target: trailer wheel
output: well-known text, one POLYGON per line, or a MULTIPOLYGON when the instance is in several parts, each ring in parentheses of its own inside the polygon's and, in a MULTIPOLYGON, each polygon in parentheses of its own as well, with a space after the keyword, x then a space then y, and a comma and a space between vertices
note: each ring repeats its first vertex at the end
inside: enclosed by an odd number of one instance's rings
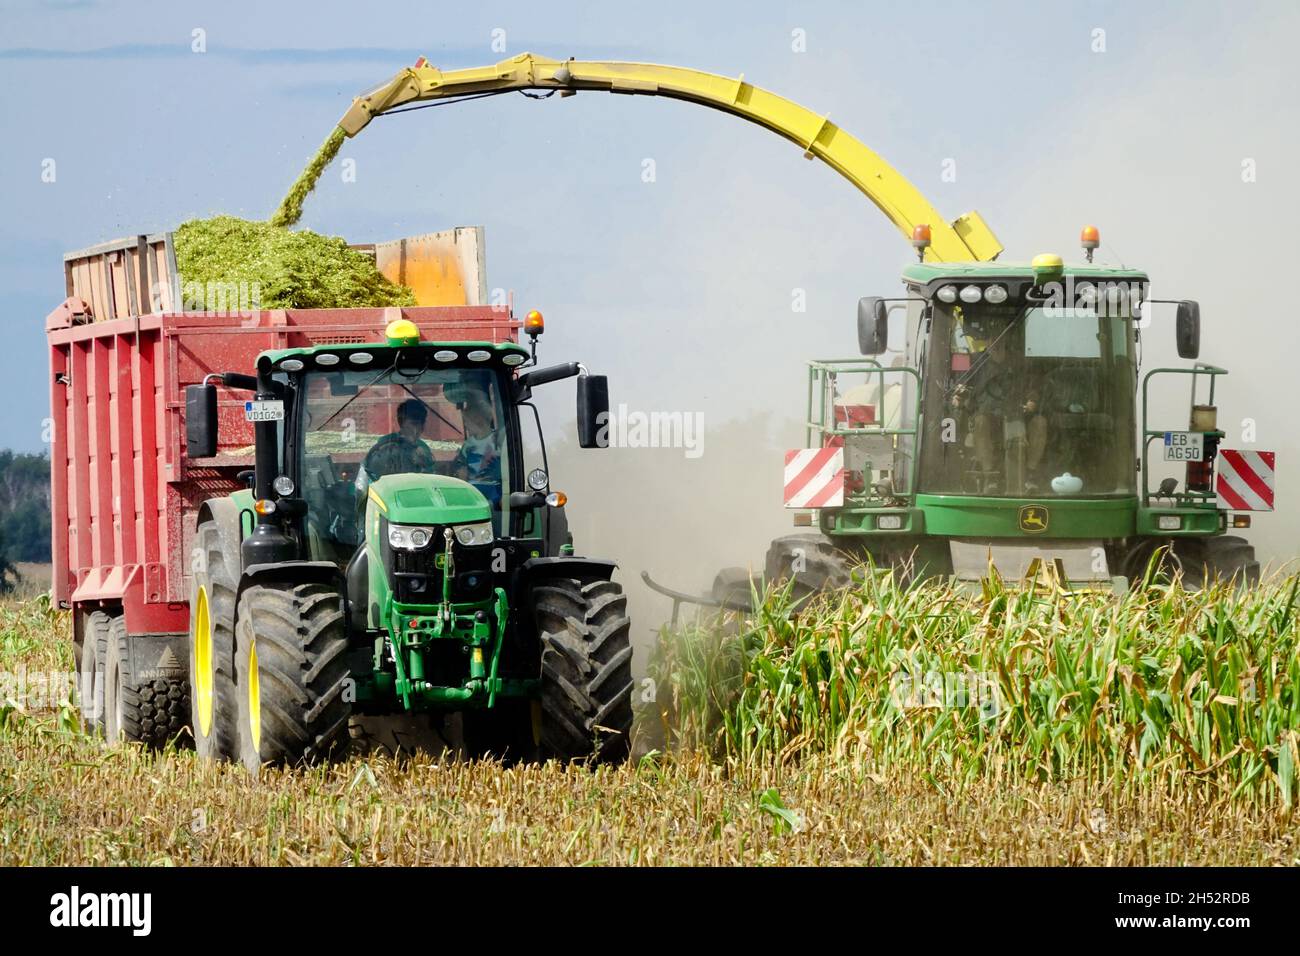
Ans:
POLYGON ((541 645, 541 742, 544 754, 562 760, 590 759, 596 762, 617 762, 627 759, 632 720, 630 623, 621 586, 611 581, 584 582, 561 578, 536 587, 533 591, 534 618, 541 645))
POLYGON ((773 540, 765 559, 765 575, 768 582, 793 581, 791 596, 794 600, 802 600, 822 591, 845 588, 853 584, 848 556, 827 539, 818 535, 804 534, 787 536, 773 540))
POLYGON ((105 673, 105 703, 104 732, 109 745, 125 742, 138 742, 160 750, 170 742, 183 740, 189 720, 190 705, 187 685, 184 681, 159 677, 148 681, 140 681, 131 670, 127 634, 124 616, 113 617, 110 625, 105 673))
POLYGON ((234 620, 239 566, 238 541, 224 541, 217 520, 207 520, 199 525, 195 540, 196 567, 193 572, 190 599, 189 653, 190 663, 190 726, 200 759, 233 760, 238 754, 237 720, 238 707, 234 681, 234 620))
POLYGON ((78 699, 83 731, 94 736, 102 736, 104 732, 105 701, 105 669, 108 647, 108 638, 112 617, 106 612, 98 610, 86 614, 82 626, 80 655, 78 663, 79 677, 78 699))
POLYGON ((350 676, 346 653, 348 646, 341 596, 331 587, 320 584, 274 583, 247 587, 240 599, 236 631, 236 663, 239 694, 239 751, 241 763, 255 774, 264 763, 281 764, 312 763, 347 751, 351 705, 344 697, 350 676))

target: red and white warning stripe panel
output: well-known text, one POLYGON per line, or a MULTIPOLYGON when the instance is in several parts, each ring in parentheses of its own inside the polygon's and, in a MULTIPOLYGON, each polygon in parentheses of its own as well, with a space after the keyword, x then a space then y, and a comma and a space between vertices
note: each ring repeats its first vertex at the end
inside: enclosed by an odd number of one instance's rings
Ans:
POLYGON ((845 482, 844 451, 842 447, 825 447, 823 448, 790 450, 786 452, 784 475, 784 501, 787 508, 843 507, 845 482))
POLYGON ((1275 467, 1275 453, 1220 449, 1217 456, 1216 492, 1223 507, 1238 511, 1272 511, 1274 507, 1275 467))

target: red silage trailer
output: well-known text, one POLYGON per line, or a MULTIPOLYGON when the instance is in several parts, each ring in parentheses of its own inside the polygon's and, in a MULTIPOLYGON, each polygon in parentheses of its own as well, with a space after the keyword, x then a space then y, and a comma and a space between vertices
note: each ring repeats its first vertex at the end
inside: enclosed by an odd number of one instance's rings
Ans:
POLYGON ((104 678, 85 673, 81 652, 87 639, 122 643, 132 673, 141 681, 186 679, 190 550, 196 512, 204 500, 246 486, 240 473, 253 467, 253 427, 243 416, 244 396, 222 389, 218 408, 221 442, 216 457, 192 460, 186 456, 184 388, 214 373, 252 370, 261 351, 317 344, 382 341, 386 324, 402 316, 416 323, 428 340, 513 342, 520 327, 506 308, 483 305, 260 311, 226 314, 177 311, 172 278, 175 270, 168 235, 118 241, 64 257, 68 297, 46 320, 51 365, 53 596, 59 607, 72 609, 78 663, 83 672, 82 694, 92 693, 104 678))

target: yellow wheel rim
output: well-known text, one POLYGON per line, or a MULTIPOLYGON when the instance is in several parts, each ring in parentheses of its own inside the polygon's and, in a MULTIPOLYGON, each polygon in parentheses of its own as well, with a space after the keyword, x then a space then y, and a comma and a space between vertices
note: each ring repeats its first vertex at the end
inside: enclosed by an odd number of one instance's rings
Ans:
POLYGON ((196 685, 193 689, 197 703, 200 735, 206 738, 211 732, 213 708, 213 659, 210 612, 206 589, 200 585, 196 599, 194 644, 195 678, 196 685))
POLYGON ((248 692, 249 722, 253 746, 260 752, 260 690, 259 673, 255 640, 251 640, 249 650, 248 675, 248 692))

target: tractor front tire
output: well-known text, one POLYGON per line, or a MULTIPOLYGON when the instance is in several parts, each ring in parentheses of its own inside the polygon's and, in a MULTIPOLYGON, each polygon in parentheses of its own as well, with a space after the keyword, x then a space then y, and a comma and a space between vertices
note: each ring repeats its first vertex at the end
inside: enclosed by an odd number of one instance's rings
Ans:
POLYGON ((344 698, 350 676, 347 658, 348 645, 341 596, 335 589, 323 584, 274 583, 247 587, 240 598, 236 630, 236 668, 239 697, 239 756, 245 767, 255 774, 263 764, 294 765, 328 760, 348 750, 351 704, 344 698))
POLYGON ((105 714, 105 667, 107 658, 109 634, 113 618, 105 611, 97 610, 85 615, 82 627, 80 656, 78 662, 79 678, 78 699, 83 731, 93 736, 102 736, 104 732, 105 714))
POLYGON ((234 670, 234 643, 235 605, 240 567, 239 542, 223 534, 217 520, 209 519, 199 525, 195 539, 196 566, 192 578, 190 598, 189 653, 190 725, 198 757, 205 760, 233 760, 238 754, 238 709, 234 670))
POLYGON ((105 677, 104 733, 108 744, 115 745, 124 742, 139 742, 159 751, 171 742, 184 742, 190 715, 190 702, 185 681, 160 677, 142 682, 131 668, 125 618, 119 615, 112 619, 109 632, 105 677))
POLYGON ((627 759, 632 721, 632 690, 630 624, 621 587, 614 582, 559 579, 539 585, 533 591, 534 620, 541 645, 541 736, 542 754, 562 761, 589 760, 598 763, 614 763, 627 759))

